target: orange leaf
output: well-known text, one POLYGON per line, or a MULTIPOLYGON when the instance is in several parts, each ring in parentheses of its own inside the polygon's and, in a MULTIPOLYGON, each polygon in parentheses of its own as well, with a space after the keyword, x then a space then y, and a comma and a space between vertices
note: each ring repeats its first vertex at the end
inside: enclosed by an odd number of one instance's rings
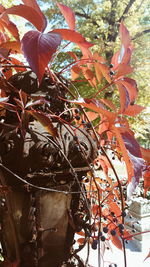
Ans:
POLYGON ((144 261, 150 257, 150 250, 149 248, 149 253, 148 254, 144 260, 144 261))
POLYGON ((112 243, 119 249, 122 250, 123 246, 122 247, 122 242, 121 241, 117 235, 113 236, 111 238, 112 243))
POLYGON ((101 97, 100 101, 110 108, 114 111, 116 111, 116 106, 112 103, 113 102, 108 99, 102 99, 101 97))
POLYGON ((123 84, 118 81, 117 80, 116 85, 117 87, 119 92, 120 98, 120 108, 118 112, 119 113, 123 113, 127 108, 130 102, 130 101, 128 92, 123 84))
POLYGON ((145 109, 145 107, 135 104, 133 105, 129 105, 125 111, 123 113, 124 115, 133 116, 133 117, 137 115, 145 109))
POLYGON ((79 33, 74 30, 68 29, 56 29, 50 32, 54 32, 60 34, 64 40, 66 40, 76 43, 81 44, 79 45, 90 47, 94 45, 86 41, 86 39, 79 33))
POLYGON ((142 147, 140 147, 140 148, 142 155, 143 159, 147 162, 148 165, 150 165, 150 149, 146 149, 142 147))
POLYGON ((100 63, 99 62, 95 62, 94 65, 96 76, 97 79, 100 84, 101 81, 103 76, 101 70, 100 63))
POLYGON ((11 54, 12 53, 16 52, 21 53, 21 43, 18 41, 6 41, 8 42, 1 43, 0 46, 1 47, 11 50, 11 54))
POLYGON ((24 18, 33 24, 37 29, 37 30, 42 31, 46 28, 46 21, 43 17, 37 10, 30 6, 26 5, 24 5, 20 4, 9 8, 5 10, 3 14, 1 16, 3 19, 3 16, 7 14, 16 15, 20 16, 24 18))
POLYGON ((93 55, 93 60, 94 58, 97 62, 102 63, 106 63, 106 60, 97 53, 99 52, 95 52, 93 55))
POLYGON ((48 116, 41 112, 35 111, 33 111, 29 110, 31 111, 27 111, 40 122, 46 130, 48 132, 55 138, 57 136, 57 132, 56 127, 55 129, 51 120, 48 116))
POLYGON ((86 67, 82 67, 82 71, 84 76, 88 81, 92 87, 97 87, 97 84, 96 79, 94 74, 91 70, 86 67))
POLYGON ((123 140, 119 130, 120 129, 114 126, 112 126, 112 130, 113 130, 115 134, 119 145, 123 156, 123 158, 125 162, 127 170, 128 176, 128 181, 130 182, 132 178, 133 176, 134 178, 134 171, 132 163, 129 156, 123 140))
POLYGON ((119 67, 118 67, 116 75, 115 74, 114 79, 117 79, 118 77, 126 75, 132 72, 133 70, 133 68, 131 66, 123 64, 119 64, 119 67))
POLYGON ((105 116, 106 116, 110 123, 114 122, 114 121, 116 118, 116 114, 112 112, 111 112, 104 108, 100 101, 96 99, 81 99, 80 101, 80 99, 76 101, 70 101, 73 102, 77 104, 81 105, 94 111, 105 116))
POLYGON ((136 81, 130 78, 126 77, 125 78, 118 81, 118 83, 122 84, 126 89, 128 91, 130 99, 130 102, 134 102, 136 99, 138 95, 138 90, 137 86, 136 81))
POLYGON ((85 236, 85 232, 83 231, 80 231, 78 232, 75 233, 81 236, 85 236))
POLYGON ((112 200, 109 204, 109 207, 110 211, 115 213, 115 215, 119 217, 121 214, 121 210, 119 206, 118 206, 116 202, 112 202, 112 200))
POLYGON ((86 114, 87 115, 89 120, 92 121, 96 119, 97 117, 98 119, 98 114, 94 112, 91 111, 87 111, 86 114))
POLYGON ((110 73, 108 72, 110 72, 108 66, 106 64, 100 63, 99 62, 99 67, 101 71, 102 74, 109 83, 111 83, 110 73))
MULTIPOLYGON (((19 34, 18 30, 16 26, 13 22, 9 21, 6 22, 3 17, 2 20, 0 17, 0 28, 6 28, 13 36, 16 40, 19 40, 19 34)), ((4 31, 3 29, 2 31, 4 31)))
POLYGON ((66 52, 76 61, 78 61, 78 56, 77 58, 76 54, 71 51, 66 52))
POLYGON ((75 29, 75 17, 74 13, 70 7, 69 9, 69 7, 57 2, 57 6, 58 6, 66 21, 70 29, 73 30, 75 29))
POLYGON ((124 24, 122 20, 120 25, 119 32, 121 41, 125 48, 129 47, 129 46, 131 42, 131 38, 128 30, 124 24))
POLYGON ((46 28, 47 24, 46 18, 38 5, 36 0, 22 0, 26 6, 32 7, 32 8, 38 12, 43 21, 43 26, 44 24, 43 28, 46 28))
POLYGON ((81 72, 82 71, 80 67, 76 65, 74 65, 71 69, 71 77, 73 81, 78 78, 81 72))
POLYGON ((150 166, 144 173, 143 177, 144 179, 144 195, 146 195, 146 193, 150 187, 150 166))
POLYGON ((80 244, 78 245, 83 245, 85 241, 85 238, 81 238, 77 239, 77 242, 80 244))

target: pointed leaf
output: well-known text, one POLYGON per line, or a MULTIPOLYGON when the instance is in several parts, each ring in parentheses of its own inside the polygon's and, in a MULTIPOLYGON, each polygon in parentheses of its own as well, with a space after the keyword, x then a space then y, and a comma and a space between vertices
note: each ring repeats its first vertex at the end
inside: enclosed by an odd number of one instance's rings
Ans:
POLYGON ((34 117, 41 123, 48 133, 49 133, 55 138, 57 136, 57 132, 56 127, 55 129, 51 120, 48 116, 41 112, 35 111, 30 111, 32 110, 28 111, 33 117, 34 117))
POLYGON ((106 64, 100 63, 99 66, 100 69, 102 74, 109 83, 111 83, 111 80, 109 72, 110 72, 108 66, 106 64))
POLYGON ((1 15, 0 18, 0 26, 6 28, 13 36, 16 40, 17 40, 21 39, 19 38, 19 34, 18 30, 16 26, 13 22, 4 20, 4 18, 1 18, 1 15))
POLYGON ((117 87, 119 91, 120 97, 120 108, 119 113, 123 113, 128 107, 130 103, 129 93, 128 92, 125 86, 121 84, 119 80, 118 82, 116 82, 117 87))
POLYGON ((87 81, 88 79, 88 83, 89 82, 91 86, 96 88, 97 86, 97 84, 96 79, 94 74, 91 70, 86 67, 82 67, 82 71, 84 76, 86 79, 87 81))
POLYGON ((43 75, 45 71, 45 68, 56 51, 57 47, 61 44, 61 39, 60 35, 53 32, 49 32, 45 34, 42 33, 37 31, 28 31, 24 36, 22 40, 22 47, 24 54, 32 69, 36 74, 37 75, 40 82, 41 82, 43 75))
POLYGON ((81 69, 79 66, 76 65, 72 67, 71 70, 71 77, 73 81, 78 78, 82 70, 81 69))
POLYGON ((1 47, 0 48, 0 59, 1 57, 6 59, 7 58, 8 58, 10 50, 9 52, 9 49, 8 49, 1 47))
POLYGON ((149 258, 150 258, 150 250, 149 248, 149 253, 148 254, 144 260, 144 261, 149 258))
POLYGON ((131 116, 133 117, 137 115, 145 109, 145 107, 135 104, 133 105, 129 105, 125 111, 123 113, 124 115, 131 116))
POLYGON ((69 9, 69 7, 57 2, 57 6, 58 6, 66 21, 70 29, 73 30, 75 29, 75 17, 74 13, 70 7, 69 9))
POLYGON ((2 19, 6 14, 16 15, 20 16, 24 18, 34 25, 39 31, 43 31, 44 30, 46 26, 45 24, 45 20, 43 20, 43 16, 41 16, 39 12, 32 7, 30 6, 20 4, 9 8, 5 10, 5 12, 1 15, 2 19))
POLYGON ((120 64, 117 70, 117 72, 115 76, 114 75, 114 79, 117 79, 118 77, 126 75, 132 72, 133 72, 133 68, 129 66, 124 64, 120 64))
POLYGON ((98 62, 101 63, 106 63, 106 61, 103 57, 98 54, 98 52, 95 52, 93 55, 93 59, 98 62))
POLYGON ((148 165, 150 165, 150 149, 146 149, 142 147, 140 147, 140 148, 142 155, 143 159, 147 162, 148 165))
POLYGON ((112 112, 111 112, 104 108, 104 104, 103 106, 102 104, 99 100, 95 99, 80 99, 76 101, 70 101, 72 102, 83 106, 101 114, 105 115, 110 122, 114 122, 115 118, 116 118, 116 114, 112 112))
POLYGON ((132 135, 127 132, 123 132, 125 133, 122 133, 122 137, 124 141, 125 146, 128 151, 128 154, 132 163, 134 170, 134 175, 135 181, 134 181, 137 185, 139 182, 139 178, 142 177, 142 171, 144 168, 144 160, 143 160, 141 152, 140 147, 136 140, 132 135))
POLYGON ((96 76, 97 79, 100 84, 101 81, 103 76, 101 71, 101 67, 99 62, 95 62, 94 65, 96 76))
POLYGON ((43 31, 45 29, 47 25, 47 22, 46 18, 38 5, 36 0, 22 0, 24 4, 30 7, 31 7, 37 11, 42 18, 43 20, 43 25, 45 24, 45 26, 43 26, 43 27, 43 31))
POLYGON ((7 49, 12 51, 10 52, 12 53, 17 53, 15 52, 21 53, 21 46, 20 41, 8 41, 0 44, 0 49, 2 47, 7 49))
POLYGON ((129 94, 131 104, 132 102, 133 104, 136 99, 138 95, 138 90, 137 86, 136 81, 130 78, 126 77, 125 77, 117 82, 121 83, 125 88, 126 88, 129 94))
POLYGON ((87 115, 89 120, 92 121, 98 118, 98 114, 94 112, 90 111, 87 111, 86 114, 87 115))
POLYGON ((129 46, 131 42, 131 38, 128 30, 124 24, 123 21, 122 21, 120 25, 119 31, 120 35, 120 37, 121 41, 125 48, 129 47, 129 46))
POLYGON ((90 47, 94 45, 86 41, 86 39, 79 33, 74 30, 66 29, 56 29, 52 31, 52 32, 60 34, 64 40, 66 40, 76 43, 81 44, 79 45, 90 47))
POLYGON ((116 111, 116 107, 112 102, 111 100, 107 99, 102 99, 101 97, 100 101, 106 105, 108 107, 114 111, 116 111))
POLYGON ((78 56, 77 58, 76 54, 71 51, 66 52, 76 61, 78 61, 78 56))
POLYGON ((112 243, 119 249, 122 250, 123 248, 122 243, 118 236, 116 235, 114 236, 112 236, 111 239, 112 243))
POLYGON ((121 134, 119 130, 120 129, 114 126, 112 126, 112 130, 113 130, 115 134, 120 148, 122 153, 123 158, 125 162, 128 176, 128 181, 130 182, 132 178, 133 176, 134 178, 134 172, 133 165, 130 158, 127 150, 123 139, 121 134))

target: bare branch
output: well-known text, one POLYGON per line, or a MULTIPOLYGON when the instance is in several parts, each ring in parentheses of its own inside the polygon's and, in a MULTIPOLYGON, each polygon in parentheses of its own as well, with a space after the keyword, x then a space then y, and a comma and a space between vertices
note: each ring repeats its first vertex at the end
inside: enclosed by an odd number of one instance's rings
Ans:
POLYGON ((82 17, 86 19, 90 19, 93 25, 95 25, 99 27, 99 25, 96 21, 91 18, 92 17, 85 13, 84 14, 79 12, 75 12, 75 16, 76 15, 80 17, 82 17))
POLYGON ((121 16, 118 21, 118 22, 122 22, 120 21, 125 18, 126 14, 127 15, 129 10, 133 4, 136 0, 130 0, 125 9, 124 10, 123 14, 121 16))
POLYGON ((144 30, 136 34, 132 39, 133 40, 134 40, 144 35, 145 34, 150 33, 150 28, 145 30, 144 30))

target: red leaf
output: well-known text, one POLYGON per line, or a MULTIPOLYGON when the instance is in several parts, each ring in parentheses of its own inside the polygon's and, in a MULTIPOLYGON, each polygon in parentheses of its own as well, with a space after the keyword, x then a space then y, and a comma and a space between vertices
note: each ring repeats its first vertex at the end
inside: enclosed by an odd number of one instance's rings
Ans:
POLYGON ((150 187, 150 166, 144 173, 143 177, 144 179, 144 194, 146 197, 146 194, 148 190, 150 187))
POLYGON ((69 7, 57 2, 57 6, 58 6, 66 21, 70 29, 73 30, 75 29, 75 17, 74 13, 70 7, 69 9, 69 7))
POLYGON ((103 76, 101 70, 100 63, 99 62, 95 62, 94 65, 96 76, 97 79, 100 84, 101 81, 103 76))
POLYGON ((52 56, 56 51, 57 47, 61 44, 61 39, 60 35, 53 32, 49 32, 45 34, 42 33, 37 31, 28 31, 24 36, 22 40, 22 47, 24 54, 32 69, 37 75, 37 76, 40 82, 42 78, 45 71, 45 68, 49 62, 52 57, 52 56))
POLYGON ((1 47, 0 50, 0 57, 2 57, 6 59, 7 57, 8 59, 9 54, 9 50, 5 48, 1 47))
POLYGON ((47 25, 47 21, 44 15, 38 5, 36 0, 22 0, 26 6, 27 6, 31 7, 38 12, 43 21, 43 31, 45 29, 47 25))
POLYGON ((71 77, 73 81, 78 78, 82 70, 81 69, 81 68, 76 65, 72 67, 71 70, 71 77))
POLYGON ((7 29, 13 36, 16 40, 19 40, 19 33, 17 28, 15 24, 12 22, 8 20, 7 21, 3 18, 1 18, 2 14, 0 17, 0 27, 2 28, 3 27, 7 29))
POLYGON ((125 78, 118 81, 120 83, 126 88, 129 94, 130 100, 131 103, 135 101, 138 95, 138 90, 137 86, 136 81, 130 78, 126 77, 125 78))
POLYGON ((119 130, 120 129, 114 126, 112 126, 112 130, 113 130, 115 134, 120 148, 123 156, 123 158, 125 162, 128 175, 128 181, 130 182, 132 178, 133 176, 134 178, 134 171, 132 163, 129 156, 126 148, 125 145, 124 141, 119 130))
POLYGON ((110 122, 114 122, 115 118, 116 118, 116 114, 107 110, 108 109, 104 109, 104 107, 99 100, 93 99, 80 99, 77 101, 70 101, 72 102, 83 106, 92 110, 101 114, 105 115, 110 122))
POLYGON ((124 115, 133 116, 133 117, 137 115, 142 111, 146 108, 145 107, 135 104, 133 105, 129 105, 127 109, 123 112, 124 115))
POLYGON ((111 80, 109 72, 110 72, 108 66, 106 64, 100 63, 99 66, 100 69, 102 74, 109 83, 111 83, 111 80))
POLYGON ((140 148, 142 155, 143 159, 147 162, 148 165, 150 165, 150 149, 146 149, 142 147, 140 147, 140 148))
POLYGON ((117 72, 115 76, 114 75, 114 79, 117 79, 118 77, 126 75, 132 72, 133 70, 133 68, 129 66, 124 64, 120 64, 117 70, 117 72))
POLYGON ((150 249, 148 254, 144 260, 144 261, 148 258, 150 258, 150 249))
POLYGON ((24 5, 20 4, 7 9, 5 11, 1 16, 2 17, 7 14, 17 15, 22 17, 29 21, 30 22, 40 31, 44 31, 44 30, 46 26, 45 19, 43 19, 43 15, 40 14, 37 10, 30 6, 26 5, 24 5))
POLYGON ((114 236, 112 236, 111 239, 112 243, 119 249, 122 250, 123 246, 122 248, 122 243, 118 236, 116 235, 114 236))
POLYGON ((112 102, 111 100, 107 99, 102 99, 102 98, 99 100, 107 106, 114 111, 116 111, 116 107, 112 102))
POLYGON ((0 46, 1 47, 5 48, 12 51, 10 52, 12 53, 17 53, 15 52, 21 53, 21 46, 20 41, 6 41, 8 42, 1 43, 0 46))
POLYGON ((80 244, 78 245, 83 245, 85 241, 85 238, 81 238, 77 239, 77 242, 80 244))
POLYGON ((82 71, 84 76, 88 81, 92 87, 97 87, 97 84, 96 79, 94 74, 91 70, 86 67, 82 67, 82 71))
POLYGON ((98 114, 94 112, 88 111, 87 110, 86 114, 89 120, 92 121, 96 119, 97 117, 98 119, 98 114))
MULTIPOLYGON (((23 66, 24 64, 17 59, 12 57, 8 57, 11 59, 11 64, 18 65, 19 65, 23 66)), ((17 71, 16 72, 22 71, 26 71, 26 68, 24 67, 15 67, 13 68, 17 71)))
POLYGON ((125 86, 123 85, 122 84, 120 81, 117 81, 116 84, 119 91, 120 97, 120 110, 117 112, 122 113, 127 109, 127 108, 130 103, 129 93, 128 92, 125 86))
POLYGON ((90 47, 94 45, 86 41, 86 39, 79 33, 74 30, 66 29, 56 29, 51 32, 57 33, 61 35, 63 39, 76 43, 82 46, 90 47))
POLYGON ((109 204, 109 208, 111 212, 115 213, 116 217, 122 216, 121 215, 121 210, 119 206, 118 206, 116 202, 111 201, 109 204))
POLYGON ((51 120, 48 116, 41 112, 33 111, 29 110, 31 111, 27 111, 41 123, 48 133, 49 133, 55 138, 57 136, 57 132, 56 127, 55 129, 51 120))
POLYGON ((102 63, 106 63, 106 60, 102 57, 96 52, 93 54, 93 60, 94 58, 97 62, 102 63))
POLYGON ((119 31, 122 44, 124 45, 124 48, 128 48, 131 42, 131 38, 128 30, 124 24, 123 21, 122 21, 120 25, 119 31))

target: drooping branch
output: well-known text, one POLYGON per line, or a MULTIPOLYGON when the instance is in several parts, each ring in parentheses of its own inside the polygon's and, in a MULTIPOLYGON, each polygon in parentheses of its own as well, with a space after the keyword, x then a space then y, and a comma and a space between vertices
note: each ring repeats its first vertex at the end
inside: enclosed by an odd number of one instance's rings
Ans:
POLYGON ((137 33, 132 39, 133 40, 134 40, 144 35, 145 34, 150 33, 150 28, 148 29, 147 29, 137 33))
POLYGON ((136 0, 130 0, 123 12, 121 16, 118 21, 118 22, 122 22, 120 21, 123 20, 125 18, 128 13, 128 12, 136 0))

